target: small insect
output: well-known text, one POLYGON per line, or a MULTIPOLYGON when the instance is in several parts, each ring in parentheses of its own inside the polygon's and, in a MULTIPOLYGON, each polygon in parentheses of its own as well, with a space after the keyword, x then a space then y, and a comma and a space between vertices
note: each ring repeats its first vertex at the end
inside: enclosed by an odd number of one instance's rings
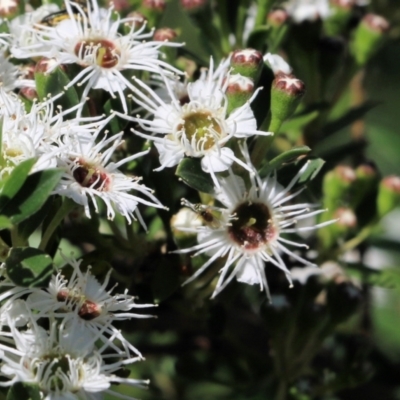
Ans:
MULTIPOLYGON (((39 24, 52 27, 56 26, 62 21, 70 18, 70 15, 65 7, 59 11, 50 14, 44 17, 39 23, 39 24)), ((75 19, 78 20, 83 17, 81 16, 82 10, 86 15, 88 8, 88 2, 85 0, 78 0, 74 2, 81 7, 71 4, 71 8, 75 19)))
POLYGON ((217 208, 204 205, 200 203, 192 204, 187 199, 182 199, 181 204, 189 208, 193 211, 200 216, 204 224, 212 228, 220 228, 222 224, 221 220, 217 214, 218 214, 217 208))

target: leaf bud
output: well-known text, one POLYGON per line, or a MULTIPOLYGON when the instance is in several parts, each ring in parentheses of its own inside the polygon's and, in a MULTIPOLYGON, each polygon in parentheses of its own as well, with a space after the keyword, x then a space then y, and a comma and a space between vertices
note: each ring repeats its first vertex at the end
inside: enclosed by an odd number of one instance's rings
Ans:
POLYGON ((207 4, 207 0, 180 0, 180 3, 183 9, 190 12, 195 12, 201 9, 207 4))
POLYGON ((378 172, 375 166, 371 164, 365 163, 360 165, 355 169, 356 179, 354 186, 354 190, 351 202, 352 207, 357 207, 366 197, 368 195, 375 190, 378 183, 378 172))
POLYGON ((164 0, 143 0, 142 3, 142 7, 150 11, 160 13, 164 11, 166 6, 166 1, 164 0))
POLYGON ((279 27, 283 25, 287 21, 289 16, 286 10, 282 9, 275 9, 270 12, 267 16, 267 24, 273 27, 279 27))

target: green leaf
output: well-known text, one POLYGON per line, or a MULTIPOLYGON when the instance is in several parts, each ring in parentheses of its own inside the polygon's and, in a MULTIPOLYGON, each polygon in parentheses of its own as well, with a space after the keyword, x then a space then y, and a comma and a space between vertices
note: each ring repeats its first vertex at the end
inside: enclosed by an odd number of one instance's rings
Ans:
POLYGON ((39 400, 42 398, 39 389, 37 385, 21 382, 16 382, 9 390, 7 395, 6 400, 39 400))
POLYGON ((61 68, 57 68, 49 74, 44 73, 40 72, 35 73, 36 90, 41 101, 45 100, 50 93, 53 96, 63 93, 65 93, 55 101, 56 105, 60 105, 64 109, 68 109, 78 104, 79 102, 79 98, 75 89, 73 86, 66 90, 65 88, 70 82, 69 78, 61 68))
POLYGON ((214 193, 214 185, 211 176, 202 170, 201 163, 199 159, 189 158, 184 158, 180 163, 176 171, 176 175, 182 179, 187 185, 199 191, 206 193, 214 193))
MULTIPOLYGON (((43 222, 47 215, 53 215, 49 212, 52 208, 54 201, 54 196, 50 196, 45 202, 41 208, 35 213, 23 221, 18 225, 18 236, 24 240, 28 239, 31 235, 40 225, 43 222)), ((60 206, 60 204, 57 205, 60 206)))
POLYGON ((303 156, 310 152, 312 150, 307 146, 298 146, 300 147, 295 147, 288 151, 284 152, 273 159, 266 165, 260 170, 259 175, 263 177, 267 176, 271 171, 278 169, 284 164, 290 163, 296 161, 298 157, 303 156))
POLYGON ((47 285, 54 270, 52 260, 50 256, 39 249, 28 247, 15 247, 11 249, 8 257, 5 262, 8 276, 16 285, 24 287, 42 287, 47 285))
POLYGON ((7 229, 13 228, 12 227, 13 225, 9 218, 3 215, 0 215, 0 230, 7 229))
POLYGON ((309 113, 303 114, 303 113, 295 115, 291 118, 283 123, 281 128, 280 129, 281 132, 284 132, 296 130, 300 130, 319 115, 319 111, 315 110, 315 111, 309 113))
POLYGON ((366 113, 380 104, 380 102, 368 101, 363 104, 357 107, 351 109, 341 117, 331 122, 326 125, 321 130, 325 137, 329 136, 338 131, 353 123, 363 117, 366 113))
POLYGON ((0 194, 0 211, 4 208, 9 201, 14 197, 21 188, 26 180, 30 171, 35 163, 37 159, 30 159, 25 161, 24 161, 15 167, 9 176, 6 180, 0 194))
POLYGON ((312 180, 315 178, 323 166, 325 162, 325 161, 319 158, 317 159, 307 160, 307 166, 303 173, 298 181, 298 184, 302 184, 303 185, 312 180))
POLYGON ((24 184, 12 201, 7 204, 0 212, 11 219, 14 224, 18 224, 39 210, 43 205, 61 178, 64 170, 58 169, 49 169, 47 170, 38 172, 28 176, 24 184))

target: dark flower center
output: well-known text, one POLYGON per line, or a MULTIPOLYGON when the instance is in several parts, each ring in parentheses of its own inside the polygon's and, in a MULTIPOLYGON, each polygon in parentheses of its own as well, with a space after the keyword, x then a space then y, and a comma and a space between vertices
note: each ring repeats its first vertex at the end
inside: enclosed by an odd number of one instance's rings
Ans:
POLYGON ((79 42, 75 47, 75 53, 79 58, 84 59, 85 56, 89 54, 94 54, 95 56, 96 64, 104 68, 112 68, 116 66, 119 61, 120 53, 113 43, 105 39, 93 39, 95 40, 85 41, 79 42))
POLYGON ((228 232, 232 240, 247 250, 254 250, 264 245, 275 237, 277 232, 276 228, 273 222, 269 207, 263 203, 255 203, 247 202, 239 205, 234 211, 235 218, 231 219, 231 226, 228 227, 228 232))
POLYGON ((74 169, 73 176, 78 183, 83 187, 95 189, 101 191, 106 191, 111 181, 111 179, 109 175, 100 169, 90 165, 89 164, 79 163, 81 165, 74 169))

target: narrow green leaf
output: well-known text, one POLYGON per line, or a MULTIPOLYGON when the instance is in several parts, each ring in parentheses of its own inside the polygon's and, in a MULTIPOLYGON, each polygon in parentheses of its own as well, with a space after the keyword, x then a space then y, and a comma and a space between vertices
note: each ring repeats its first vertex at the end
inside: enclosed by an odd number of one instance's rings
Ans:
POLYGON ((10 218, 10 219, 14 224, 18 224, 39 210, 43 205, 61 178, 63 171, 59 169, 48 169, 50 170, 41 171, 28 176, 22 188, 18 192, 13 201, 8 203, 2 210, 2 214, 10 218))
POLYGON ((329 136, 338 131, 353 123, 361 118, 368 112, 375 107, 380 104, 380 102, 368 101, 361 105, 362 106, 355 107, 351 109, 341 117, 331 122, 326 125, 321 130, 325 137, 329 136))
POLYGON ((182 179, 187 185, 199 191, 206 193, 214 193, 214 185, 211 176, 202 170, 201 163, 199 159, 189 158, 184 158, 180 163, 176 171, 176 175, 182 179))
POLYGON ((42 287, 47 285, 54 270, 52 260, 50 256, 39 249, 28 247, 15 247, 11 249, 8 257, 5 262, 7 272, 8 276, 16 285, 24 287, 42 287))
POLYGON ((0 211, 4 208, 9 201, 14 197, 21 188, 26 180, 30 171, 35 163, 37 159, 30 159, 25 161, 24 161, 15 167, 7 179, 1 191, 0 196, 0 211))
POLYGON ((314 120, 318 116, 320 112, 316 110, 310 113, 294 115, 293 117, 285 121, 282 125, 280 129, 281 132, 285 132, 295 130, 300 130, 310 122, 314 120))
POLYGON ((303 156, 310 152, 312 150, 307 146, 301 146, 299 147, 295 147, 290 150, 279 155, 273 159, 264 167, 259 171, 259 176, 263 177, 267 176, 271 171, 278 169, 284 164, 290 163, 296 161, 298 157, 303 156))
POLYGON ((325 161, 319 158, 318 159, 314 159, 310 160, 307 161, 307 166, 305 170, 298 181, 299 184, 305 184, 315 178, 323 166, 325 162, 325 161))
POLYGON ((42 397, 40 393, 39 388, 37 385, 21 382, 17 382, 9 389, 6 400, 40 400, 42 397))

